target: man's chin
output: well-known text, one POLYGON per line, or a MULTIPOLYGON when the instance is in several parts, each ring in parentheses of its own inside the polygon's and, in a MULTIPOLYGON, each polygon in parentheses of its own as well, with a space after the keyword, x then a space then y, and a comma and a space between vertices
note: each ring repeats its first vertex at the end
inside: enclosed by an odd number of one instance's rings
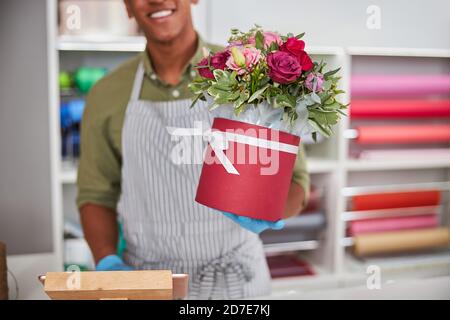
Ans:
POLYGON ((164 44, 168 44, 173 42, 174 40, 178 38, 179 34, 178 33, 170 32, 158 32, 152 31, 154 32, 149 32, 146 37, 149 42, 164 44))

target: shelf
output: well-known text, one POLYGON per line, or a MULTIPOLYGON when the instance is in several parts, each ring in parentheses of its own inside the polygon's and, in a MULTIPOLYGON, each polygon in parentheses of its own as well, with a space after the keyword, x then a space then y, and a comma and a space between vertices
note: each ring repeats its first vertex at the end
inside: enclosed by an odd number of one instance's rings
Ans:
POLYGON ((327 173, 332 171, 336 169, 337 165, 337 161, 335 160, 331 160, 315 158, 307 158, 307 164, 308 172, 313 174, 316 173, 327 173))
POLYGON ((122 52, 140 52, 144 50, 146 42, 145 37, 141 36, 113 37, 87 37, 59 36, 57 42, 57 49, 61 51, 108 51, 113 52, 117 51, 122 52))
POLYGON ((367 171, 386 170, 419 169, 446 168, 450 168, 450 158, 438 158, 436 159, 431 159, 423 160, 425 159, 409 160, 392 160, 384 161, 362 160, 350 160, 346 161, 345 165, 348 171, 367 171))
POLYGON ((309 55, 343 55, 345 52, 344 48, 340 47, 326 46, 313 46, 305 48, 309 55))
POLYGON ((450 50, 446 49, 439 49, 417 48, 401 48, 379 47, 348 47, 346 51, 349 55, 374 56, 388 56, 411 57, 427 57, 446 58, 450 58, 450 50))
POLYGON ((383 185, 365 186, 358 186, 346 187, 342 189, 341 193, 343 197, 351 197, 357 195, 378 193, 395 192, 402 192, 422 190, 433 190, 450 191, 450 182, 431 182, 429 183, 420 183, 398 184, 383 185))
POLYGON ((319 246, 319 241, 315 240, 311 240, 307 241, 302 241, 282 243, 265 244, 264 247, 264 251, 266 254, 281 253, 283 252, 298 251, 316 250, 319 246))
POLYGON ((75 184, 77 179, 77 169, 76 165, 71 162, 63 162, 61 166, 60 179, 60 183, 65 184, 75 184))
MULTIPOLYGON (((146 41, 145 37, 141 36, 115 37, 100 37, 78 36, 63 36, 58 36, 57 49, 61 51, 107 51, 138 52, 145 50, 146 41)), ((312 47, 308 48, 308 53, 314 55, 340 55, 345 53, 344 49, 340 47, 312 47)))
POLYGON ((450 250, 443 250, 433 251, 425 253, 407 254, 387 257, 357 258, 348 252, 345 257, 345 264, 349 272, 357 272, 360 270, 366 270, 368 266, 373 265, 379 266, 383 272, 393 272, 406 275, 408 273, 419 274, 417 273, 425 272, 435 276, 438 272, 436 271, 440 269, 439 273, 450 274, 450 250))

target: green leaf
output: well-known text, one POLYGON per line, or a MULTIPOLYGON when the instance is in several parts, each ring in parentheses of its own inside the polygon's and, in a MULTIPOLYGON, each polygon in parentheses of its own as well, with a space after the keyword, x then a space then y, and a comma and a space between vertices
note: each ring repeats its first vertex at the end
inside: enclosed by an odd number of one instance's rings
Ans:
POLYGON ((257 31, 255 35, 255 45, 257 49, 262 50, 264 47, 264 36, 262 32, 261 31, 257 31))
POLYGON ((302 33, 295 36, 297 39, 301 39, 305 34, 305 32, 302 33))
MULTIPOLYGON (((235 110, 240 108, 247 100, 249 97, 249 93, 246 91, 242 91, 244 92, 241 92, 238 99, 234 101, 234 106, 235 110)), ((240 112, 239 110, 238 112, 240 112)))
POLYGON ((309 118, 314 120, 319 124, 324 127, 329 128, 333 125, 337 124, 337 123, 339 119, 339 115, 335 111, 325 112, 324 111, 312 108, 308 108, 309 114, 309 118))
POLYGON ((308 122, 310 125, 320 133, 326 137, 330 137, 331 133, 332 134, 331 130, 328 129, 324 127, 315 120, 311 119, 309 119, 308 122))
POLYGON ((330 71, 326 72, 324 75, 325 79, 326 79, 331 76, 337 73, 341 68, 337 68, 337 69, 330 71))
POLYGON ((250 103, 259 98, 269 86, 268 84, 266 85, 262 88, 254 92, 250 97, 248 101, 250 103))
POLYGON ((190 106, 190 108, 193 108, 197 102, 200 98, 200 97, 204 95, 202 94, 204 93, 200 94, 196 96, 195 97, 192 102, 190 106))
POLYGON ((280 94, 275 97, 275 103, 280 106, 294 108, 296 107, 296 98, 293 96, 284 94, 280 94))
POLYGON ((279 50, 279 46, 278 43, 274 42, 272 42, 269 47, 268 50, 270 52, 277 51, 279 50))
POLYGON ((213 85, 207 89, 207 91, 211 96, 215 97, 228 94, 230 92, 217 87, 216 85, 213 85))

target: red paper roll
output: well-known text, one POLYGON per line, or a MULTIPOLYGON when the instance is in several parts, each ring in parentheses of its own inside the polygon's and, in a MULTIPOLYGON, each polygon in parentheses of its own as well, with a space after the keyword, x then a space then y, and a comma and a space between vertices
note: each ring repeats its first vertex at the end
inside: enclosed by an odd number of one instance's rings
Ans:
POLYGON ((352 210, 356 211, 367 210, 387 209, 392 208, 421 207, 419 206, 437 206, 440 202, 440 191, 436 190, 424 191, 418 190, 416 191, 406 192, 384 193, 359 195, 352 197, 352 210))
POLYGON ((377 118, 412 118, 435 117, 450 117, 450 100, 364 100, 357 100, 353 100, 350 109, 352 119, 377 118))
POLYGON ((406 144, 425 143, 450 142, 450 125, 387 125, 385 126, 361 126, 356 128, 358 134, 356 142, 360 144, 398 144, 402 143, 406 144))
POLYGON ((430 214, 428 215, 422 215, 401 217, 372 219, 355 221, 350 222, 349 227, 349 235, 353 236, 361 234, 389 231, 414 229, 427 228, 437 227, 439 223, 438 216, 435 214, 430 214))

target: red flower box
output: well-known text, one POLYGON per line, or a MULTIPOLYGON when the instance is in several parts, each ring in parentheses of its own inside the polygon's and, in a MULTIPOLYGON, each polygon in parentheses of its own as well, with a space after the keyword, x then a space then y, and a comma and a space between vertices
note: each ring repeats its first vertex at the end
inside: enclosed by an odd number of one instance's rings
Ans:
POLYGON ((276 221, 283 218, 294 165, 297 156, 300 137, 288 133, 238 121, 220 118, 215 118, 210 135, 210 142, 207 149, 197 190, 196 201, 211 208, 243 216, 271 221, 276 221))

